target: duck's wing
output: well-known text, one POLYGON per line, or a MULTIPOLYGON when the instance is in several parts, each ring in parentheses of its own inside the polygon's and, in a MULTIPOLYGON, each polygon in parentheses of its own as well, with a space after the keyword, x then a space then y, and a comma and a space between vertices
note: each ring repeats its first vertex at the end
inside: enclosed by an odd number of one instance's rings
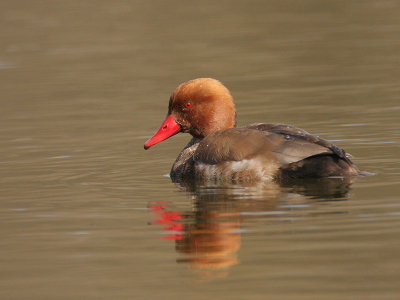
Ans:
POLYGON ((317 136, 310 134, 304 130, 296 127, 282 124, 272 123, 257 123, 243 127, 246 129, 258 130, 270 134, 275 134, 280 137, 280 145, 276 148, 272 150, 277 156, 280 163, 287 164, 299 161, 312 156, 321 155, 336 155, 346 161, 351 163, 349 159, 352 156, 330 142, 317 136))
MULTIPOLYGON (((202 140, 194 154, 194 161, 202 163, 212 165, 221 163, 227 161, 240 161, 254 154, 264 147, 266 143, 266 136, 264 132, 256 130, 252 130, 240 128, 233 128, 229 129, 226 129, 215 132, 209 135, 202 140)), ((275 144, 274 140, 272 139, 269 144, 275 144)))
POLYGON ((328 141, 312 135, 301 129, 285 125, 277 124, 252 124, 242 128, 236 128, 221 130, 213 133, 202 140, 194 155, 194 161, 209 164, 216 164, 228 161, 240 161, 245 159, 249 159, 257 155, 262 155, 282 165, 293 163, 315 155, 334 154, 345 157, 345 152, 328 141))

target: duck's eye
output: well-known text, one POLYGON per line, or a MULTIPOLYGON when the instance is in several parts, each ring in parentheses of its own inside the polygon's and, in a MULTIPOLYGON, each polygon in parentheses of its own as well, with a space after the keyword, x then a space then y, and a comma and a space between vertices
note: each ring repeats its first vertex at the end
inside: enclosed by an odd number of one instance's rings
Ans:
POLYGON ((192 107, 192 103, 188 102, 184 105, 186 109, 187 108, 191 108, 192 107))

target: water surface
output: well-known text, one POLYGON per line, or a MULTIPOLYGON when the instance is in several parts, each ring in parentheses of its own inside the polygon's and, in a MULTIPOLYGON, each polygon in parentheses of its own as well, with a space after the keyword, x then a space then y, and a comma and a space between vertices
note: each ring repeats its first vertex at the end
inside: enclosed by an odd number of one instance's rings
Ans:
POLYGON ((1 199, 0 204, 1 252, 0 287, 3 299, 264 299, 397 299, 400 295, 400 203, 399 199, 400 91, 400 4, 396 1, 224 1, 220 2, 148 1, 74 1, 49 3, 44 1, 3 1, 0 5, 0 85, 1 199), (231 90, 238 108, 238 126, 256 122, 277 122, 297 126, 331 141, 352 154, 358 168, 378 174, 352 182, 344 180, 306 180, 264 186, 176 186, 165 176, 179 152, 189 140, 189 135, 180 134, 144 152, 143 144, 158 128, 166 114, 169 95, 180 83, 199 77, 212 77, 220 80, 231 90))

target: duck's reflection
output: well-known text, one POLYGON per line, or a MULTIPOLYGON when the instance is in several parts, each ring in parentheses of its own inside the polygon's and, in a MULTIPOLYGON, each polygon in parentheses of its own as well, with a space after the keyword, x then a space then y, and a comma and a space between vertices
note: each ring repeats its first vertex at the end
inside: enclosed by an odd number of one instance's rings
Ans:
POLYGON ((186 224, 184 227, 184 233, 181 239, 176 241, 176 250, 180 253, 185 254, 185 258, 178 259, 178 263, 189 263, 192 268, 210 271, 224 270, 226 268, 239 263, 237 256, 237 252, 241 246, 240 219, 239 213, 222 213, 210 211, 199 211, 194 214, 193 223, 186 224))
POLYGON ((293 205, 304 204, 309 204, 316 200, 321 201, 344 200, 349 192, 353 179, 328 179, 315 179, 290 181, 278 183, 237 185, 215 185, 211 183, 185 182, 176 182, 177 187, 193 200, 193 209, 189 211, 174 211, 170 203, 154 203, 149 206, 157 218, 152 224, 161 224, 166 233, 162 238, 175 240, 177 252, 183 255, 177 263, 187 263, 192 269, 199 270, 200 277, 217 277, 226 276, 228 268, 239 263, 238 252, 241 246, 242 224, 244 218, 289 218, 291 212, 288 207, 293 210, 293 205))

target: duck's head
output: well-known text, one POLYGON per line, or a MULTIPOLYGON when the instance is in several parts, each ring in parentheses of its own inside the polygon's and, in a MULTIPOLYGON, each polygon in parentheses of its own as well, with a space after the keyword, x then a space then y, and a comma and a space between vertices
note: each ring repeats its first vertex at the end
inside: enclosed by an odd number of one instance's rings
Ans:
POLYGON ((147 149, 156 144, 180 132, 186 132, 197 138, 203 138, 211 133, 223 129, 236 127, 236 111, 232 96, 227 88, 220 82, 214 79, 208 78, 201 78, 186 82, 178 86, 172 94, 169 101, 168 115, 157 132, 144 144, 144 148, 147 149))

